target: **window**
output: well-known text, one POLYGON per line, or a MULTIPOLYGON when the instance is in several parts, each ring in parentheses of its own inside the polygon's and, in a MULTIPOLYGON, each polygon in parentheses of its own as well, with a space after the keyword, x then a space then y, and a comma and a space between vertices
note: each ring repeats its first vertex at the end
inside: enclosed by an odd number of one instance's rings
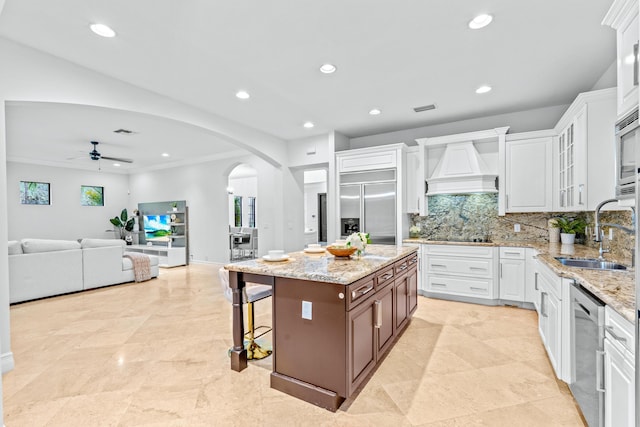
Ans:
POLYGON ((234 199, 234 218, 235 227, 242 227, 242 197, 240 196, 235 196, 234 199))
POLYGON ((255 201, 256 203, 255 197, 249 197, 248 200, 249 203, 248 206, 249 209, 248 216, 249 227, 255 228, 255 214, 256 210, 255 201))

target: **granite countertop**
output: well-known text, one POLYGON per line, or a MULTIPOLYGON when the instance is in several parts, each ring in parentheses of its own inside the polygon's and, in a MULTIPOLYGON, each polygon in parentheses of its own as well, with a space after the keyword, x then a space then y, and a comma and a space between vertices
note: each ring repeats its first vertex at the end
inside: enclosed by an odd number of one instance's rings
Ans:
MULTIPOLYGON (((485 246, 508 247, 527 247, 536 249, 538 253, 537 259, 541 261, 559 276, 575 280, 632 323, 635 323, 635 273, 634 269, 623 271, 610 271, 594 270, 564 266, 555 259, 556 256, 567 256, 581 258, 598 258, 598 250, 580 244, 568 245, 545 243, 508 241, 478 242, 464 242, 434 241, 425 239, 413 238, 404 240, 405 243, 485 246)), ((621 260, 617 260, 607 255, 606 260, 625 263, 621 260)))
POLYGON ((364 255, 358 258, 353 256, 349 258, 337 258, 327 252, 318 254, 308 253, 302 251, 289 253, 289 260, 280 262, 272 262, 266 261, 261 258, 225 265, 226 270, 265 275, 348 285, 418 250, 415 246, 375 245, 368 245, 364 255))

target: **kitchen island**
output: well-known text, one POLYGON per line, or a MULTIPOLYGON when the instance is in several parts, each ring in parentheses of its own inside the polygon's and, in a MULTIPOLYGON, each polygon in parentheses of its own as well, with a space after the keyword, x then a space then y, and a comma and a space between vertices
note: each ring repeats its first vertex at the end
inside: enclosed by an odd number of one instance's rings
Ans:
POLYGON ((417 246, 406 246, 369 245, 363 257, 337 258, 327 253, 315 254, 300 252, 290 253, 288 260, 281 262, 269 262, 259 259, 226 265, 233 294, 233 347, 231 351, 231 370, 242 371, 247 365, 247 354, 243 344, 244 335, 242 293, 246 283, 259 283, 273 286, 272 308, 273 324, 273 371, 271 375, 271 387, 327 409, 334 411, 358 388, 381 360, 407 325, 417 306, 417 246))

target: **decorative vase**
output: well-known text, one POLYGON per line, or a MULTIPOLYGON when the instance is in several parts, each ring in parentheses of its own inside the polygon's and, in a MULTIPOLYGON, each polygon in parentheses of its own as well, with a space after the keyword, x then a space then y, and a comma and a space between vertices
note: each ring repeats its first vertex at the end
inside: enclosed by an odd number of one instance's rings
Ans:
POLYGON ((420 236, 419 232, 410 232, 409 234, 410 238, 416 238, 420 237, 420 236))
POLYGON ((560 232, 561 243, 564 244, 574 244, 575 240, 575 234, 561 233, 560 232))

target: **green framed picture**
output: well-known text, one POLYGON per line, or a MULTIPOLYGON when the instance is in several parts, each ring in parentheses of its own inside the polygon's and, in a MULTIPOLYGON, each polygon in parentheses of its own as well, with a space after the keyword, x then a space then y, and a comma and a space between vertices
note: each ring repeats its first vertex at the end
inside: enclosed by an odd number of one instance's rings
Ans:
POLYGON ((89 186, 81 185, 81 206, 104 206, 104 188, 101 186, 89 186))
POLYGON ((24 181, 20 181, 20 200, 21 204, 38 205, 50 205, 50 183, 24 181))

